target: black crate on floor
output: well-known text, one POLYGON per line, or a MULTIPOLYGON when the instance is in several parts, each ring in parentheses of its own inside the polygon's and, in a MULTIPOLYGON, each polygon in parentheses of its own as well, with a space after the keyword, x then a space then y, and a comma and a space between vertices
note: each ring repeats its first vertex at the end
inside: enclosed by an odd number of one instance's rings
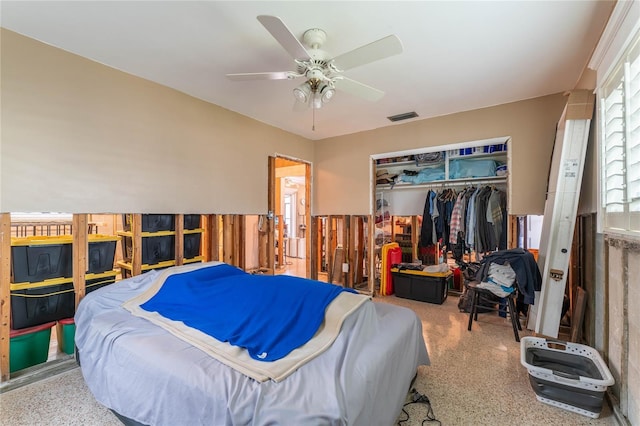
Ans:
POLYGON ((411 298, 411 285, 412 279, 410 275, 397 273, 392 273, 393 286, 394 292, 397 297, 407 298, 411 298))
POLYGON ((200 228, 201 219, 201 215, 197 214, 186 214, 185 213, 183 222, 184 222, 183 228, 186 230, 191 230, 200 228))
MULTIPOLYGON (((141 232, 148 232, 171 231, 175 231, 175 215, 171 214, 142 214, 141 217, 142 227, 141 232)), ((126 231, 131 231, 132 229, 133 214, 122 214, 123 228, 126 231)))
POLYGON ((184 234, 184 244, 183 255, 184 259, 188 259, 200 256, 201 252, 201 238, 202 234, 200 232, 196 233, 184 234))
POLYGON ((11 268, 12 282, 16 283, 29 282, 33 283, 56 278, 67 278, 72 276, 72 239, 70 235, 61 237, 32 237, 12 239, 11 254, 11 268))
POLYGON ((11 328, 15 330, 39 325, 66 318, 73 317, 75 312, 75 296, 73 283, 71 282, 56 285, 42 286, 38 286, 42 283, 33 283, 39 285, 32 287, 23 289, 11 290, 11 328))
POLYGON ((453 287, 453 275, 451 272, 445 273, 429 273, 409 270, 399 271, 396 269, 392 269, 392 274, 394 291, 397 297, 405 298, 437 304, 442 304, 447 297, 449 287, 453 287))

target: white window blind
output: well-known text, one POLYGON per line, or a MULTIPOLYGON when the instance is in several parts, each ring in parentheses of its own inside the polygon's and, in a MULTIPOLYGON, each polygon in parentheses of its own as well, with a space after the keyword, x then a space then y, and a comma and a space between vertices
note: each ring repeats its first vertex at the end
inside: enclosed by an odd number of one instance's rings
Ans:
POLYGON ((604 213, 604 225, 607 230, 640 232, 640 33, 637 33, 604 85, 601 92, 602 152, 601 172, 602 206, 604 213))

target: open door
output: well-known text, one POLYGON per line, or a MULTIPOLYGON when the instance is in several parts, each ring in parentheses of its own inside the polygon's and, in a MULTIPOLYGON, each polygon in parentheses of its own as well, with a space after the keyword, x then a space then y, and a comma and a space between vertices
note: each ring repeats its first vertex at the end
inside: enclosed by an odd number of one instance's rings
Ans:
POLYGON ((269 235, 268 248, 269 266, 275 274, 285 274, 308 278, 310 277, 311 263, 311 166, 308 162, 292 158, 280 156, 269 157, 269 196, 268 205, 270 229, 268 231, 269 235))
POLYGON ((268 162, 268 187, 267 191, 268 197, 267 215, 260 218, 259 233, 259 242, 260 246, 259 257, 259 261, 261 265, 266 267, 270 274, 274 274, 275 256, 274 226, 276 198, 275 191, 275 157, 269 155, 268 162), (266 245, 266 250, 261 249, 266 245))

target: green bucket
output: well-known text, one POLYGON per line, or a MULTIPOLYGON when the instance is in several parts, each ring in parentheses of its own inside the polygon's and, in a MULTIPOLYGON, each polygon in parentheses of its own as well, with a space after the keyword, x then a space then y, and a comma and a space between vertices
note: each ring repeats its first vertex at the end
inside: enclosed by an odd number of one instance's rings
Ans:
POLYGON ((58 327, 58 342, 59 348, 65 353, 70 355, 74 353, 75 345, 74 341, 75 335, 75 324, 73 318, 60 320, 58 323, 61 327, 58 327))

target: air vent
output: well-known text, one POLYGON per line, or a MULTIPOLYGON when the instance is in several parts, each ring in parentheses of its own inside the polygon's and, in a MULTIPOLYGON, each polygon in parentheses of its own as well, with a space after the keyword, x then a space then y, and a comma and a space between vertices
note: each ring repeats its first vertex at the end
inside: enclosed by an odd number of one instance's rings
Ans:
POLYGON ((396 115, 387 117, 391 122, 395 122, 409 119, 418 117, 418 115, 414 110, 413 112, 409 112, 396 115))

